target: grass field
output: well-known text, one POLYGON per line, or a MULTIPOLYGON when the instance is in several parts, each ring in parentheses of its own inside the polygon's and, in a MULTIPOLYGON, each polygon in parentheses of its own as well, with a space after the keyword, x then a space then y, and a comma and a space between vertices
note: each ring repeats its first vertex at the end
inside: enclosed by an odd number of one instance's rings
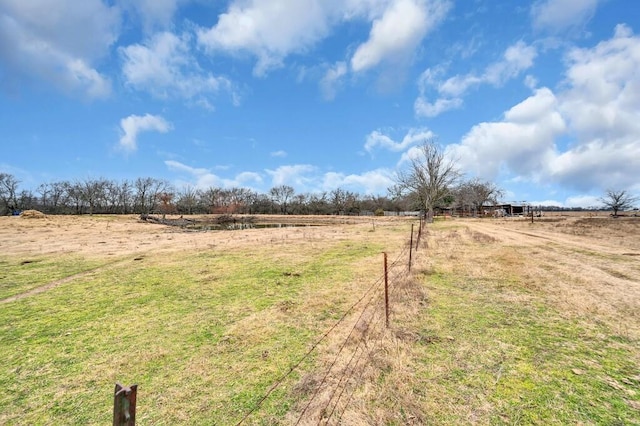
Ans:
POLYGON ((133 217, 56 217, 38 220, 0 217, 0 246, 12 248, 0 254, 0 387, 0 424, 111 424, 114 382, 138 385, 137 423, 142 425, 235 424, 247 416, 243 424, 640 424, 640 221, 599 218, 556 218, 530 223, 524 220, 449 220, 427 225, 409 277, 392 270, 391 327, 383 328, 379 286, 371 310, 351 309, 381 277, 383 250, 405 270, 411 221, 407 219, 323 219, 325 226, 194 233, 139 222, 133 217), (261 398, 286 374, 281 384, 261 403, 261 398))

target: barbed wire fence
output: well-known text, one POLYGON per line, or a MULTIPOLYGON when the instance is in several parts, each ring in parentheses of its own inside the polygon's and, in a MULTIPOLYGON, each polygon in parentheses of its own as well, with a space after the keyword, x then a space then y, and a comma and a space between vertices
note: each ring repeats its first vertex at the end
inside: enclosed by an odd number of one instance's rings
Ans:
MULTIPOLYGON (((421 218, 415 241, 413 223, 409 241, 404 244, 394 261, 388 264, 387 253, 384 253, 384 272, 366 290, 363 295, 344 312, 341 317, 318 338, 311 346, 285 373, 278 377, 256 403, 235 425, 242 425, 261 409, 266 400, 307 360, 317 351, 321 344, 335 334, 346 333, 346 337, 340 339, 336 352, 324 368, 320 379, 311 386, 312 390, 304 405, 294 417, 295 425, 303 424, 329 424, 333 420, 334 424, 339 424, 350 405, 359 384, 363 383, 363 377, 367 360, 372 360, 381 344, 385 329, 389 328, 389 296, 395 296, 400 288, 399 283, 405 282, 410 275, 414 250, 418 251, 425 223, 421 218)), ((137 385, 126 387, 116 383, 114 394, 113 426, 135 426, 136 400, 137 385)))
POLYGON ((411 228, 411 237, 403 246, 400 252, 391 263, 387 265, 387 254, 384 254, 384 272, 366 290, 363 295, 344 312, 341 317, 318 338, 311 346, 285 373, 278 377, 252 408, 235 425, 243 425, 259 411, 267 399, 277 389, 307 360, 332 336, 340 332, 347 335, 339 341, 336 352, 318 375, 318 379, 311 388, 309 397, 293 419, 295 425, 304 424, 339 424, 348 408, 363 377, 367 360, 371 360, 381 344, 385 329, 389 323, 389 312, 388 297, 396 295, 399 288, 397 284, 406 281, 410 275, 414 251, 418 251, 425 224, 421 219, 415 239, 413 224, 411 228))

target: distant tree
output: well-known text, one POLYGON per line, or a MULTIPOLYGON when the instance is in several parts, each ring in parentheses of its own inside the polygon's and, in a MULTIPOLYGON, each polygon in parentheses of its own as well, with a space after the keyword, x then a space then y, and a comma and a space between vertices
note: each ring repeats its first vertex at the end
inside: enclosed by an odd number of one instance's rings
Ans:
POLYGON ((466 210, 475 215, 482 211, 483 207, 489 202, 493 205, 497 204, 499 198, 503 196, 503 191, 493 183, 488 181, 484 181, 478 178, 462 182, 453 190, 453 201, 457 207, 464 211, 466 210))
POLYGON ((292 214, 301 215, 308 214, 309 212, 308 194, 296 194, 292 199, 290 205, 290 211, 292 214))
POLYGON ((56 214, 57 213, 64 212, 67 207, 68 199, 68 195, 67 191, 66 182, 62 181, 52 182, 49 186, 49 193, 48 191, 49 199, 49 212, 56 214))
POLYGON ((162 180, 148 177, 146 178, 138 178, 134 183, 134 188, 135 192, 134 199, 134 209, 136 213, 142 213, 147 214, 153 212, 156 208, 158 201, 158 195, 164 192, 171 192, 169 183, 165 180, 162 180))
POLYGON ((617 218, 619 210, 626 210, 632 208, 638 200, 638 198, 631 195, 625 190, 616 190, 608 189, 605 194, 600 200, 604 205, 606 207, 613 210, 613 216, 617 218))
POLYGON ((43 212, 47 212, 49 207, 49 195, 51 191, 51 188, 50 184, 44 183, 38 186, 36 190, 40 196, 40 208, 43 212))
POLYGON ((317 193, 311 194, 307 197, 307 203, 310 214, 321 215, 331 214, 331 209, 330 205, 328 201, 328 195, 325 191, 321 193, 317 193))
POLYGON ((63 184, 68 201, 73 209, 74 213, 79 215, 83 213, 83 208, 84 206, 82 190, 78 182, 73 183, 66 181, 63 184))
MULTIPOLYGON (((176 203, 176 206, 179 212, 185 214, 193 214, 198 206, 199 194, 197 190, 189 186, 187 186, 178 192, 176 203)), ((160 199, 163 204, 169 205, 171 200, 167 203, 163 199, 163 195, 169 195, 165 192, 160 195, 160 199)), ((172 209, 166 208, 161 204, 161 209, 163 210, 163 214, 170 213, 172 209)), ((171 195, 173 199, 173 194, 171 194, 171 195)))
MULTIPOLYGON (((175 212, 176 208, 172 203, 174 196, 174 194, 170 192, 163 192, 158 194, 157 198, 160 203, 158 207, 162 214, 162 218, 165 220, 166 214, 170 214, 175 212)), ((195 200, 194 203, 195 205, 195 200)))
POLYGON ((133 207, 133 185, 131 181, 127 180, 124 180, 120 183, 118 192, 119 200, 119 204, 123 214, 128 214, 133 207))
POLYGON ((282 185, 271 188, 269 192, 272 198, 274 203, 280 206, 280 212, 283 214, 288 214, 288 206, 289 200, 291 200, 295 193, 295 191, 293 187, 286 185, 282 185))
POLYGON ((0 200, 2 203, 2 214, 11 214, 13 210, 17 209, 18 203, 18 198, 17 200, 19 182, 13 175, 6 173, 0 173, 0 200))
POLYGON ((92 215, 103 204, 106 197, 105 191, 108 183, 105 179, 93 179, 89 178, 75 184, 79 193, 81 199, 89 209, 89 214, 92 215))
POLYGON ((451 192, 461 175, 455 162, 447 158, 438 144, 433 140, 427 140, 420 148, 420 154, 410 160, 410 165, 408 169, 397 173, 395 186, 391 190, 396 196, 408 193, 417 200, 426 213, 427 220, 432 222, 435 208, 451 192))
POLYGON ((332 206, 333 214, 337 215, 344 214, 346 206, 347 198, 347 192, 340 188, 336 188, 330 192, 329 196, 331 205, 332 206))
POLYGON ((20 210, 35 209, 37 204, 37 197, 35 197, 32 191, 28 190, 21 190, 17 198, 17 203, 16 207, 20 210))

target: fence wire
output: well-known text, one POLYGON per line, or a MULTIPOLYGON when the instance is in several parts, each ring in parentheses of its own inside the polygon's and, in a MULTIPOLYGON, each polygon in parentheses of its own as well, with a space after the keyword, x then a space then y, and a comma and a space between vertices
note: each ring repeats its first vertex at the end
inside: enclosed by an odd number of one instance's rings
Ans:
MULTIPOLYGON (((298 425, 303 419, 310 406, 318 396, 325 386, 331 395, 321 411, 327 416, 321 416, 317 423, 328 422, 339 413, 337 420, 338 424, 345 413, 366 369, 364 366, 357 368, 367 357, 371 358, 380 343, 380 339, 370 341, 369 337, 383 330, 384 318, 384 294, 380 291, 383 286, 385 277, 382 273, 357 301, 350 306, 336 322, 321 335, 304 355, 273 383, 252 409, 246 413, 235 425, 241 425, 253 414, 260 409, 263 404, 268 398, 304 361, 308 359, 319 346, 323 342, 352 314, 356 313, 356 308, 366 301, 362 307, 347 336, 341 343, 337 352, 323 375, 322 379, 300 413, 295 424, 298 425), (346 365, 342 368, 342 372, 339 376, 335 373, 336 384, 333 388, 327 380, 340 359, 346 359, 348 355, 341 357, 348 344, 356 333, 358 327, 365 329, 359 337, 346 365), (351 388, 343 403, 342 411, 337 412, 342 396, 349 387, 351 388), (373 312, 367 318, 367 312, 373 312)), ((393 286, 410 275, 409 267, 406 261, 412 248, 408 241, 393 262, 388 267, 391 272, 387 274, 390 294, 394 294, 397 286, 393 286)))

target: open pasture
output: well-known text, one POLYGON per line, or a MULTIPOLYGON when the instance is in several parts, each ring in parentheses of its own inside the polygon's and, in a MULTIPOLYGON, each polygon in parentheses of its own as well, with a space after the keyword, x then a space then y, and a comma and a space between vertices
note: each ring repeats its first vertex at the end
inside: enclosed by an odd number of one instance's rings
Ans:
POLYGON ((135 217, 98 216, 94 217, 0 218, 0 387, 0 424, 110 424, 114 383, 139 384, 137 423, 143 425, 205 424, 236 424, 256 407, 243 424, 578 424, 640 424, 640 221, 630 218, 547 217, 531 223, 526 219, 452 219, 426 226, 410 276, 392 282, 390 327, 375 330, 351 308, 382 274, 382 251, 404 264, 411 223, 418 221, 399 218, 319 218, 324 226, 193 232, 140 222, 135 217), (357 347, 345 338, 352 330, 361 335, 363 360, 343 382, 348 365, 340 347, 357 347), (308 356, 310 348, 346 314, 345 320, 308 356), (330 401, 344 389, 345 396, 332 417, 330 401), (260 399, 291 368, 292 372, 261 404, 260 399), (315 390, 322 381, 336 384, 336 390, 315 390), (333 361, 343 370, 326 370, 333 361))

